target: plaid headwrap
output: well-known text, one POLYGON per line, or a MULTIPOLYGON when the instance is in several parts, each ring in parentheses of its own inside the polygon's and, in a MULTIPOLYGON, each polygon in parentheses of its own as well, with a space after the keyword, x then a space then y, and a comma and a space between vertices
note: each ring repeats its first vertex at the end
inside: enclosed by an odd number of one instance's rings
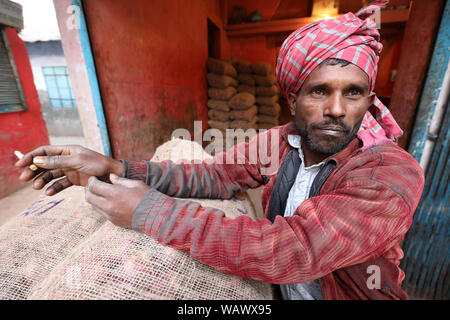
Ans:
MULTIPOLYGON (((307 25, 295 31, 286 39, 281 47, 278 58, 276 70, 277 81, 282 91, 287 96, 289 92, 297 93, 308 76, 318 65, 328 58, 338 58, 349 62, 359 67, 368 75, 370 92, 373 92, 377 71, 377 66, 382 47, 380 40, 380 35, 373 21, 367 18, 373 13, 376 8, 386 3, 386 1, 378 1, 362 9, 355 14, 348 13, 338 18, 318 21, 307 25)), ((363 140, 364 149, 388 139, 396 140, 403 133, 386 106, 375 96, 374 103, 368 108, 357 136, 363 140)))

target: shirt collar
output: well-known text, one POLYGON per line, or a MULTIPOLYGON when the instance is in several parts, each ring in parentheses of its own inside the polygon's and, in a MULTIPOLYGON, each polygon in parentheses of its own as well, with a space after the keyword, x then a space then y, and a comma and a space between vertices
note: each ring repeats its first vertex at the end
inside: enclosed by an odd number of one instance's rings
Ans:
POLYGON ((305 169, 309 169, 313 168, 320 167, 325 163, 325 160, 321 162, 308 167, 305 166, 304 155, 301 146, 301 137, 298 135, 289 134, 287 137, 288 142, 291 147, 298 149, 298 153, 301 160, 301 162, 305 167, 305 169))

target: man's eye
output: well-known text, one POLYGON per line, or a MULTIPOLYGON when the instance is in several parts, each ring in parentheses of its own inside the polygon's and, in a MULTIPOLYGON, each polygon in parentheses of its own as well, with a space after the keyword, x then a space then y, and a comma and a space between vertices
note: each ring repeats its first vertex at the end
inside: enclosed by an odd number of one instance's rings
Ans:
POLYGON ((361 95, 361 92, 358 90, 356 89, 352 89, 348 91, 347 94, 347 95, 352 96, 361 95))
POLYGON ((325 93, 326 92, 322 89, 318 88, 314 89, 313 88, 312 93, 315 95, 324 95, 325 93))

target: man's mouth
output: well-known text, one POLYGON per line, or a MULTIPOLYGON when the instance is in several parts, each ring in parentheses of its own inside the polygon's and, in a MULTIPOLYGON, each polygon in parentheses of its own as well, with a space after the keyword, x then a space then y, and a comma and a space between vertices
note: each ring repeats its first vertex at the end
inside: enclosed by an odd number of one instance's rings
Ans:
POLYGON ((317 127, 316 129, 320 131, 324 134, 326 135, 339 136, 345 133, 345 129, 340 126, 337 126, 331 125, 329 126, 317 127))

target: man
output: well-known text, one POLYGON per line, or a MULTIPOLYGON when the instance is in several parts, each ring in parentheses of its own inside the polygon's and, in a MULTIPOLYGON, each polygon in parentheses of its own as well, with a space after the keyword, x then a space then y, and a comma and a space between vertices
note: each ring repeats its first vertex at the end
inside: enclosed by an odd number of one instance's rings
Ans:
POLYGON ((279 285, 284 299, 403 299, 408 297, 400 287, 405 274, 397 267, 403 254, 399 245, 411 224, 414 211, 419 201, 424 182, 423 172, 414 159, 392 141, 402 133, 390 114, 373 93, 378 59, 381 48, 378 31, 365 18, 372 6, 358 12, 359 17, 349 13, 337 19, 316 22, 298 30, 288 37, 281 48, 277 66, 277 80, 289 103, 295 122, 261 133, 248 143, 237 144, 231 151, 217 155, 213 163, 174 163, 167 161, 161 163, 116 161, 80 147, 41 147, 29 153, 16 165, 24 168, 34 162, 40 169, 37 173, 25 168, 21 180, 34 179, 34 187, 39 190, 52 180, 61 178, 48 187, 46 193, 52 195, 74 184, 86 186, 86 199, 116 225, 144 232, 162 243, 190 253, 191 257, 227 273, 279 285), (262 202, 266 218, 256 221, 244 215, 234 219, 226 218, 220 210, 202 207, 196 203, 171 197, 229 198, 236 192, 254 188, 264 184, 262 202), (260 140, 266 140, 268 148, 278 147, 275 156, 281 165, 276 172, 263 174, 265 158, 252 163, 247 159, 260 140), (245 161, 231 164, 225 160, 231 156, 245 161))

